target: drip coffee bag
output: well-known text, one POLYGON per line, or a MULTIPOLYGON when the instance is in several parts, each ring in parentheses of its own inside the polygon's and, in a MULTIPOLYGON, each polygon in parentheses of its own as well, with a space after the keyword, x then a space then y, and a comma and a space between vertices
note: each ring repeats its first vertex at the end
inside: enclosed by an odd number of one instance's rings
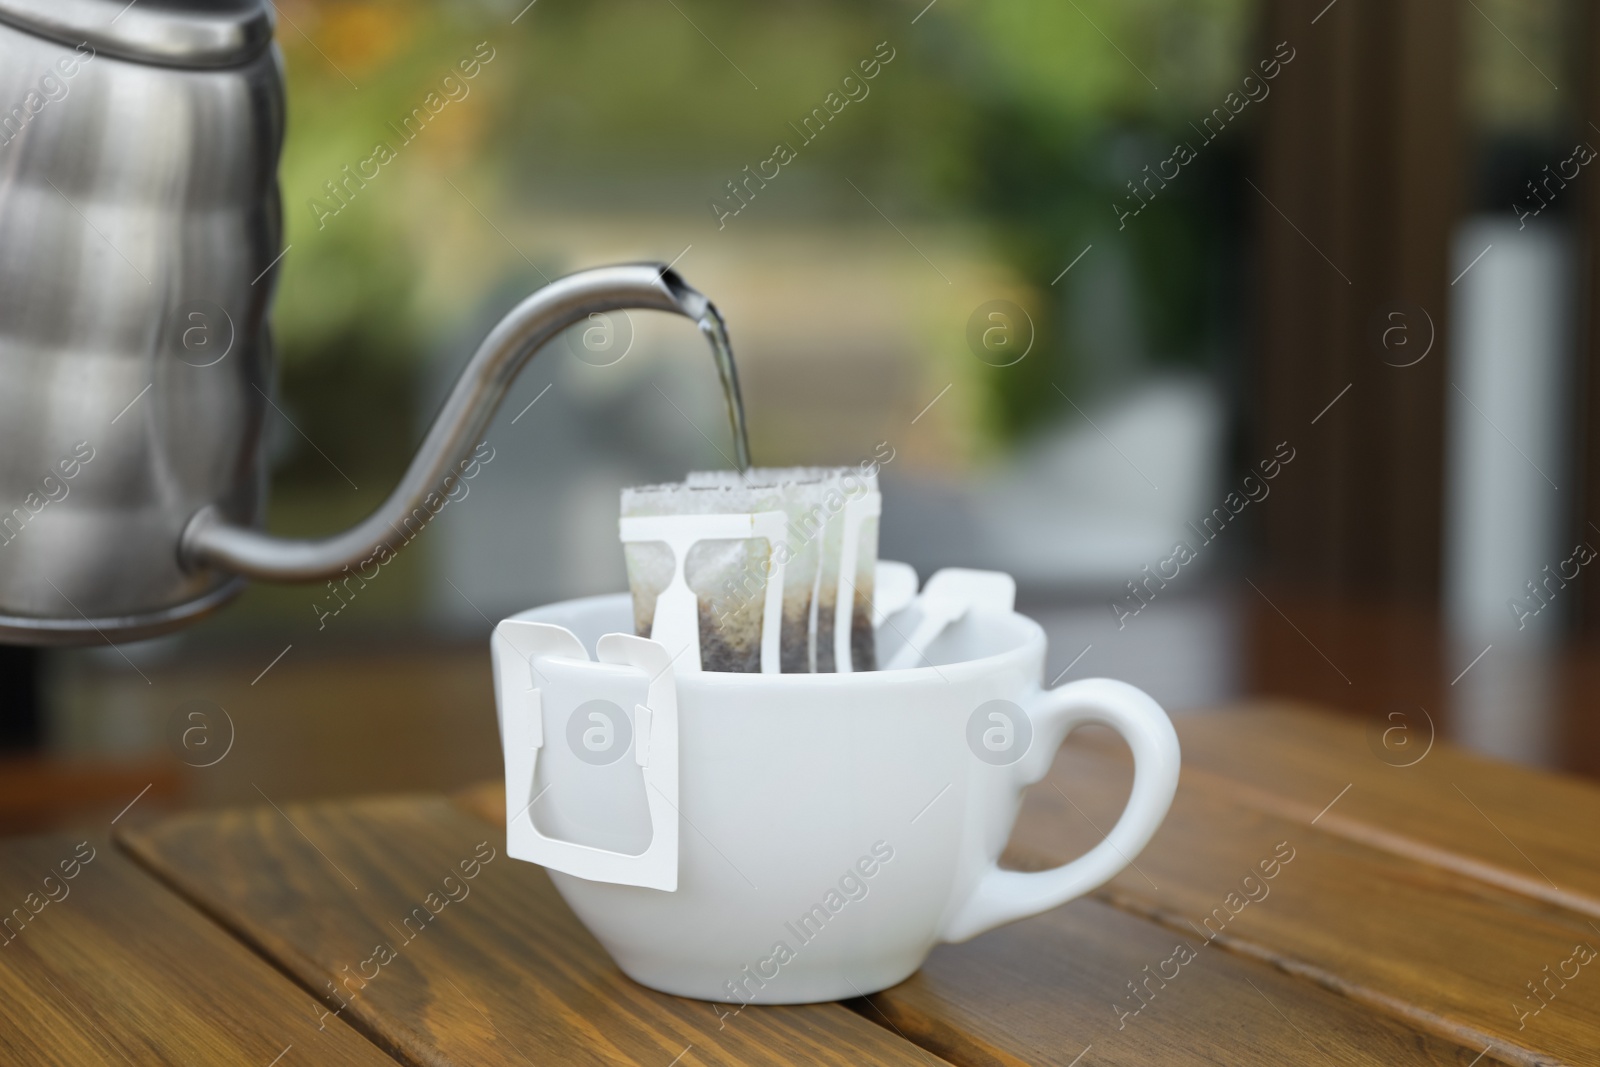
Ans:
MULTIPOLYGON (((780 662, 782 673, 810 673, 815 671, 813 651, 814 608, 821 550, 819 539, 804 536, 805 519, 822 505, 822 481, 803 469, 755 469, 742 475, 734 471, 690 472, 685 484, 692 489, 711 488, 748 491, 764 508, 785 513, 785 545, 778 553, 785 558, 780 662)), ((765 578, 748 572, 725 579, 718 593, 720 610, 739 608, 765 594, 765 578)))
POLYGON ((873 578, 877 560, 878 526, 881 504, 875 474, 863 474, 851 467, 824 471, 821 514, 826 518, 821 535, 821 554, 813 640, 817 672, 876 670, 876 653, 872 606, 873 578))
MULTIPOLYGON (((759 671, 764 604, 768 599, 768 583, 782 571, 777 669, 787 673, 876 669, 876 654, 871 605, 880 504, 875 475, 850 468, 773 468, 747 471, 692 472, 683 484, 624 490, 622 516, 708 516, 764 515, 783 518, 782 535, 772 540, 700 540, 685 552, 684 577, 696 600, 703 670, 759 671)), ((624 546, 638 634, 651 636, 659 596, 674 579, 675 555, 665 543, 645 541, 624 546)))
MULTIPOLYGON (((686 584, 695 597, 701 670, 747 673, 760 672, 764 605, 767 576, 773 569, 773 545, 765 538, 732 539, 707 537, 689 542, 681 562, 672 547, 664 541, 637 541, 624 543, 625 562, 633 600, 636 634, 648 637, 654 633, 658 600, 672 583, 677 569, 681 566, 686 584), (726 594, 727 588, 750 589, 750 596, 734 597, 726 594)), ((738 486, 689 486, 682 483, 623 489, 620 509, 623 519, 671 516, 747 516, 773 510, 761 491, 738 486)))

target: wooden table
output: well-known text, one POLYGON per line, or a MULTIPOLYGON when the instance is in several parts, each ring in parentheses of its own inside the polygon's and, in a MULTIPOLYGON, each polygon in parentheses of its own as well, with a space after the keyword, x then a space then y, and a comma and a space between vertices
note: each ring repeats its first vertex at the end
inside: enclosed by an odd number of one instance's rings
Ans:
MULTIPOLYGON (((0 942, 0 1064, 102 1063, 357 1064, 941 1064, 1598 1064, 1600 1053, 1600 787, 1480 759, 1437 743, 1409 767, 1424 738, 1398 756, 1359 723, 1296 709, 1260 707, 1183 720, 1184 778, 1166 824, 1133 865, 1093 896, 958 946, 942 946, 907 983, 856 1002, 740 1011, 653 993, 626 980, 563 904, 541 869, 505 857, 499 791, 489 786, 460 797, 417 796, 185 815, 145 824, 125 818, 111 837, 14 839, 0 844, 0 906, 14 910, 0 942), (453 872, 456 899, 438 903, 453 872)), ((1016 867, 1045 866, 1083 850, 1111 823, 1128 790, 1127 754, 1109 736, 1074 739, 1024 805, 1009 855, 1016 867)))

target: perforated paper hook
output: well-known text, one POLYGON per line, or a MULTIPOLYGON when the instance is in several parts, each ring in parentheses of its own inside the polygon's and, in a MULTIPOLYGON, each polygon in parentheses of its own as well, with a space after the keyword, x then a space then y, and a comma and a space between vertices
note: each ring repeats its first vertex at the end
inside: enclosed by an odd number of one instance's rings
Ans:
POLYGON ((785 543, 786 514, 778 510, 751 514, 704 514, 624 517, 620 521, 621 542, 665 542, 674 557, 671 583, 657 596, 650 638, 663 646, 679 670, 701 670, 702 664, 699 637, 699 607, 697 595, 687 585, 686 562, 691 547, 702 541, 764 539, 770 546, 763 605, 760 663, 761 673, 780 673, 780 642, 786 551, 778 551, 785 543))
POLYGON ((1006 573, 959 568, 946 568, 934 573, 912 604, 917 611, 918 619, 911 634, 885 664, 887 670, 909 669, 925 661, 925 651, 940 634, 972 609, 1005 614, 1014 610, 1016 587, 1014 579, 1006 573))
POLYGON ((675 892, 678 867, 678 722, 676 685, 671 659, 664 647, 655 641, 621 633, 605 634, 597 644, 598 662, 591 661, 581 642, 562 626, 507 619, 498 625, 492 639, 505 761, 508 854, 576 877, 675 892), (649 845, 636 855, 550 838, 539 830, 530 811, 540 797, 532 792, 547 734, 543 720, 547 709, 573 708, 594 697, 593 682, 617 672, 645 682, 645 700, 633 706, 633 744, 644 781, 651 827, 649 845))

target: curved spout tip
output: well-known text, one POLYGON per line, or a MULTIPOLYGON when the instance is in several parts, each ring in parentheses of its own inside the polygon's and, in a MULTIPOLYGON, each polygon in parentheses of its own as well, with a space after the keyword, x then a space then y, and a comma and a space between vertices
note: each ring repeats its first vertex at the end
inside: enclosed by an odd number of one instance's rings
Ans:
POLYGON ((685 282, 670 265, 646 264, 657 269, 659 278, 683 314, 697 322, 704 318, 708 309, 712 306, 708 298, 685 282))

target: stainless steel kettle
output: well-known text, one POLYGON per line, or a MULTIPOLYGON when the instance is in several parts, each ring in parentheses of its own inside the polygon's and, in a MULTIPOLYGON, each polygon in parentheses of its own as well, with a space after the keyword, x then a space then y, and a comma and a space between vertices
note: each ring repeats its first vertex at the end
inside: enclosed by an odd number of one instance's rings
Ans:
MULTIPOLYGON (((648 307, 689 316, 711 337, 732 409, 737 412, 737 384, 720 319, 705 298, 659 264, 606 267, 564 277, 526 298, 488 334, 457 382, 397 488, 371 516, 352 529, 315 542, 284 540, 259 531, 267 483, 261 437, 274 375, 268 311, 282 249, 277 164, 284 128, 284 90, 270 4, 257 0, 0 0, 0 643, 65 644, 144 637, 174 629, 215 609, 240 591, 245 577, 281 581, 319 580, 398 548, 428 513, 429 494, 445 493, 521 367, 551 337, 594 312, 648 307)), ((735 414, 735 438, 744 462, 741 418, 735 414)))

